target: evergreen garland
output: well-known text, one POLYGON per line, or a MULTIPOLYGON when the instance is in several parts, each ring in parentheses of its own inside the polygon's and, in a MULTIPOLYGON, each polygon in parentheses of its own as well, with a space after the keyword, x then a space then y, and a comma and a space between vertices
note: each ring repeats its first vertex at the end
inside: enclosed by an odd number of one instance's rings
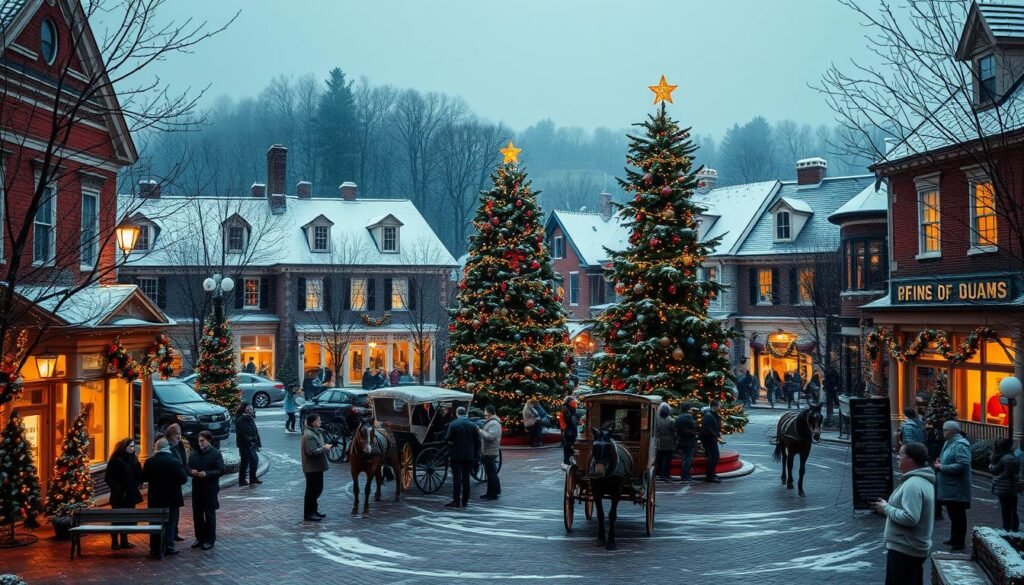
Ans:
POLYGON ((0 436, 0 526, 13 524, 22 518, 27 528, 39 527, 36 517, 41 513, 41 493, 37 469, 32 457, 31 447, 25 437, 25 429, 19 416, 15 411, 0 436))
POLYGON ((235 361, 230 326, 226 320, 217 321, 214 316, 210 316, 204 325, 203 336, 200 342, 200 354, 195 370, 197 374, 196 383, 196 391, 206 396, 208 401, 222 406, 233 412, 241 402, 242 394, 237 382, 237 365, 235 361))
POLYGON ((74 509, 89 506, 93 492, 93 481, 89 472, 88 447, 90 440, 86 424, 91 405, 86 404, 74 421, 72 427, 65 436, 61 456, 56 460, 51 478, 48 482, 46 502, 46 514, 50 516, 66 516, 71 514, 74 509))

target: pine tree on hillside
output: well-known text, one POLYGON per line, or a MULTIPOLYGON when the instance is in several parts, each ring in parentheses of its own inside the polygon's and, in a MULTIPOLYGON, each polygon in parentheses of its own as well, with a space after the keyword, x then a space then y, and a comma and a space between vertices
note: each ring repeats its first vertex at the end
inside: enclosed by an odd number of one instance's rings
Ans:
POLYGON ((90 504, 93 492, 93 481, 90 474, 87 450, 89 443, 89 436, 86 425, 90 405, 86 404, 76 418, 64 440, 62 453, 55 463, 53 473, 48 483, 46 502, 46 514, 50 516, 63 515, 68 508, 77 504, 90 504))
POLYGON ((551 412, 560 407, 562 397, 571 391, 569 375, 573 360, 559 291, 553 290, 557 276, 553 271, 540 220, 542 214, 525 173, 514 159, 518 150, 510 145, 502 151, 507 159, 492 175, 494 186, 490 191, 482 192, 474 223, 477 233, 471 236, 468 257, 455 308, 451 311, 450 348, 446 358, 446 386, 474 393, 476 406, 495 404, 506 428, 519 433, 523 432, 521 411, 525 400, 534 396, 551 412))
POLYGON ((242 394, 237 382, 237 366, 234 355, 231 330, 227 320, 218 321, 212 316, 206 320, 200 345, 200 355, 195 369, 197 376, 195 385, 197 392, 206 396, 209 401, 227 408, 231 413, 241 402, 242 394))
POLYGON ((25 437, 25 429, 19 416, 14 412, 0 436, 0 526, 12 525, 19 520, 24 519, 24 525, 29 528, 39 527, 36 517, 41 513, 41 496, 37 469, 32 456, 32 449, 25 437))
POLYGON ((941 374, 936 379, 935 387, 930 396, 925 416, 925 423, 935 429, 941 429, 944 422, 949 421, 956 421, 958 417, 957 411, 952 401, 947 389, 947 377, 941 374))
POLYGON ((701 209, 691 199, 697 184, 691 158, 696 149, 687 129, 682 129, 668 116, 664 104, 642 124, 643 136, 631 136, 625 179, 618 182, 634 198, 626 204, 615 204, 622 222, 631 230, 627 250, 611 253, 613 265, 611 272, 620 299, 597 319, 593 332, 606 343, 603 351, 594 356, 591 384, 597 388, 660 395, 674 406, 691 400, 707 404, 715 398, 722 402, 723 433, 742 431, 747 419, 740 404, 732 402, 733 395, 725 386, 731 380, 729 348, 736 334, 708 315, 709 301, 723 290, 718 282, 703 280, 701 268, 706 256, 714 251, 718 241, 699 241, 697 219, 701 209))

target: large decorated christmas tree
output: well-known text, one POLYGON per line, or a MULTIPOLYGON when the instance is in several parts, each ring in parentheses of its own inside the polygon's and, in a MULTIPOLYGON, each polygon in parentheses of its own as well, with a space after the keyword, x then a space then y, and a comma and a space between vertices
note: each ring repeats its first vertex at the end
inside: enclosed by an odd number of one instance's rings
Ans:
POLYGON ((482 194, 474 222, 477 231, 470 239, 469 253, 455 308, 451 311, 450 348, 446 358, 446 386, 474 393, 476 406, 494 404, 510 432, 522 432, 521 408, 528 398, 535 397, 551 412, 561 406, 561 398, 572 390, 568 381, 573 359, 559 290, 553 290, 557 275, 553 272, 541 222, 541 211, 526 175, 517 162, 518 149, 510 143, 502 152, 506 158, 491 176, 495 186, 482 194))
POLYGON ((25 527, 32 528, 39 526, 36 517, 41 513, 41 504, 40 487, 37 469, 32 457, 32 448, 25 436, 25 427, 15 411, 11 416, 0 437, 0 527, 11 525, 23 518, 25 527))
POLYGON ((597 319, 593 332, 605 342, 604 350, 594 356, 591 384, 597 388, 660 395, 673 405, 689 402, 708 403, 715 398, 722 402, 723 433, 742 431, 747 421, 740 403, 735 403, 727 384, 731 379, 728 351, 736 334, 708 315, 709 301, 723 290, 718 282, 703 280, 700 269, 707 255, 713 252, 718 240, 700 242, 697 219, 702 209, 691 200, 698 183, 691 158, 696 149, 688 132, 668 116, 664 101, 671 102, 671 87, 662 76, 660 85, 650 87, 656 94, 657 112, 639 125, 644 132, 631 137, 625 179, 618 182, 632 198, 627 204, 615 204, 621 221, 630 231, 628 249, 611 253, 611 275, 620 299, 597 319))
POLYGON ((232 412, 240 404, 242 396, 237 381, 237 367, 234 355, 231 330, 227 320, 210 316, 204 325, 203 336, 200 342, 200 354, 195 370, 197 374, 196 388, 199 393, 205 395, 209 401, 223 406, 232 412))
POLYGON ((93 491, 93 483, 89 470, 88 452, 89 437, 86 425, 90 405, 85 405, 65 437, 61 456, 55 462, 53 474, 48 483, 46 501, 46 514, 50 516, 67 515, 78 505, 86 505, 90 503, 93 491))

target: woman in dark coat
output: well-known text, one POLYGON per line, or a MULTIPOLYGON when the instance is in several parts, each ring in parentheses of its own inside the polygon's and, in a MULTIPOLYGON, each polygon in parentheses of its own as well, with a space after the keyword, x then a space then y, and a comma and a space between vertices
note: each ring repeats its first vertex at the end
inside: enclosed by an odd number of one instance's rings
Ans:
POLYGON ((239 449, 240 461, 238 481, 240 486, 263 483, 257 477, 257 470, 259 462, 258 450, 262 447, 252 407, 247 403, 243 402, 236 411, 235 418, 236 445, 239 449))
MULTIPOLYGON (((104 479, 110 490, 109 502, 112 508, 135 508, 137 504, 143 501, 140 489, 142 481, 142 468, 136 454, 136 442, 129 437, 118 442, 110 459, 107 463, 104 479)), ((112 549, 129 548, 135 547, 128 540, 128 534, 123 533, 119 535, 111 533, 112 549)))
POLYGON ((998 497, 1001 511, 1003 530, 1017 532, 1019 527, 1017 483, 1019 478, 1020 464, 1018 458, 1013 452, 1012 439, 1002 439, 998 443, 991 459, 993 463, 989 466, 989 471, 992 475, 991 486, 992 493, 998 497))

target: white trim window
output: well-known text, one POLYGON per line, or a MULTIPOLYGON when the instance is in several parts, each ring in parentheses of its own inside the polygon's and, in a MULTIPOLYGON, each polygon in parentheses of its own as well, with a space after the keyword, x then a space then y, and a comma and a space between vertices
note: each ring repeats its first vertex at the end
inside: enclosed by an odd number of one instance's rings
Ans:
POLYGON ((152 229, 148 224, 140 223, 138 226, 140 230, 138 238, 132 252, 145 252, 150 250, 152 229))
POLYGON ((398 226, 382 226, 382 252, 391 253, 398 253, 398 226))
POLYGON ((792 238, 792 218, 790 212, 786 211, 778 211, 775 215, 775 241, 790 241, 792 238))
POLYGON ((350 282, 350 310, 357 311, 365 311, 367 307, 367 278, 353 278, 350 282))
POLYGON ((556 236, 553 238, 552 249, 552 259, 561 259, 565 258, 565 241, 563 236, 556 236))
POLYGON ((391 301, 392 311, 408 311, 409 287, 409 283, 408 279, 402 278, 396 278, 392 280, 391 301))
POLYGON ((83 190, 82 194, 81 215, 80 263, 83 268, 91 268, 95 266, 98 260, 99 240, 99 192, 92 190, 83 190))
POLYGON ((918 194, 919 212, 918 222, 919 240, 919 256, 929 256, 938 257, 941 253, 941 228, 940 193, 937 187, 933 188, 920 190, 918 194))
POLYGON ((998 222, 996 214, 996 203, 993 184, 987 180, 972 180, 969 184, 970 193, 971 241, 971 247, 978 251, 994 251, 998 245, 998 222))
POLYGON ((236 223, 231 223, 226 227, 225 248, 227 253, 242 253, 245 249, 245 227, 236 223))
POLYGON ((260 309, 260 300, 261 278, 245 278, 243 282, 243 309, 260 309))
POLYGON ((324 225, 315 225, 313 228, 313 243, 312 250, 315 252, 329 252, 330 232, 330 226, 324 225))
POLYGON ((52 264, 55 257, 56 215, 57 190, 54 184, 45 187, 34 218, 33 227, 33 263, 37 265, 52 264))
POLYGON ((773 304, 773 272, 771 268, 759 268, 757 271, 757 305, 769 305, 773 304))
POLYGON ((45 18, 41 23, 40 34, 40 54, 46 65, 52 65, 56 60, 58 53, 58 37, 57 28, 53 20, 49 18, 45 18))
POLYGON ((306 279, 305 304, 305 310, 308 312, 317 312, 323 310, 323 279, 306 279))
POLYGON ((138 277, 136 283, 139 288, 152 302, 158 306, 160 305, 159 294, 159 279, 155 277, 138 277))
POLYGON ((989 54, 978 59, 979 103, 983 103, 992 101, 996 98, 997 92, 996 58, 994 54, 989 54))
POLYGON ((569 306, 578 306, 579 302, 579 272, 569 272, 569 306))

